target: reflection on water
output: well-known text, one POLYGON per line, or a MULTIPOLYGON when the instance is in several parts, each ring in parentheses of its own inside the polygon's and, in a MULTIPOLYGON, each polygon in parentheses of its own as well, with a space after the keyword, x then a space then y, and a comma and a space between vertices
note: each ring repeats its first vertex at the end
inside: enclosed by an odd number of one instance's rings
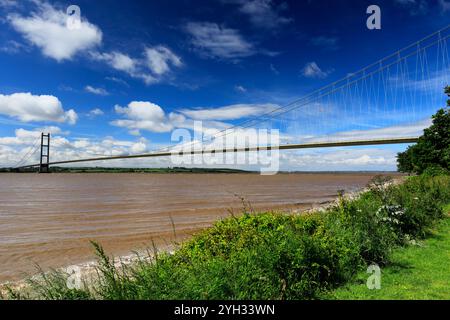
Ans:
POLYGON ((242 196, 258 209, 281 208, 306 208, 333 199, 340 189, 352 191, 365 186, 374 174, 281 174, 274 176, 262 176, 255 174, 108 174, 0 174, 0 282, 23 278, 23 272, 33 273, 35 262, 44 267, 57 267, 84 262, 93 258, 89 240, 99 241, 110 252, 116 255, 127 253, 131 250, 148 246, 152 240, 162 245, 174 242, 173 220, 177 237, 182 238, 209 225, 218 218, 228 215, 231 208, 237 212, 242 205, 237 195, 242 196))

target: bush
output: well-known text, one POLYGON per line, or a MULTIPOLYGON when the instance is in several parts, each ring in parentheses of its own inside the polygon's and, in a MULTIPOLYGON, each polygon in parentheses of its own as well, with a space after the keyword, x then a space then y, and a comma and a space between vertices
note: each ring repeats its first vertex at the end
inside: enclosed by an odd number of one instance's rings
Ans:
POLYGON ((449 175, 450 173, 449 171, 445 169, 438 165, 434 165, 429 167, 424 170, 423 175, 431 177, 435 177, 445 175, 449 175))
POLYGON ((450 202, 450 178, 445 176, 439 177, 417 176, 419 177, 412 177, 402 185, 398 186, 394 189, 393 201, 404 209, 404 213, 401 218, 400 223, 401 234, 412 238, 419 237, 424 237, 433 225, 444 216, 443 207, 446 203, 450 202))

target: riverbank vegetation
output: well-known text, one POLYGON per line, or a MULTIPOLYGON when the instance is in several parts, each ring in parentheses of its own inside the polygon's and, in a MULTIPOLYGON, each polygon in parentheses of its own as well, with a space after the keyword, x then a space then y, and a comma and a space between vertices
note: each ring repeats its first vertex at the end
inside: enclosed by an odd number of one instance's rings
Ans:
POLYGON ((118 268, 98 244, 94 244, 98 257, 98 278, 95 282, 78 289, 69 289, 66 284, 68 275, 60 272, 47 273, 41 280, 31 281, 31 293, 9 291, 12 298, 73 299, 310 299, 319 298, 329 291, 354 279, 358 272, 366 270, 368 265, 377 264, 383 268, 390 265, 395 249, 410 245, 427 237, 440 221, 445 218, 444 205, 450 202, 450 176, 421 175, 407 178, 403 184, 391 183, 388 178, 377 177, 370 186, 368 190, 352 200, 342 195, 336 204, 325 210, 298 215, 290 215, 279 212, 253 213, 247 205, 242 216, 228 218, 218 222, 212 227, 196 235, 173 253, 153 252, 151 260, 142 258, 135 264, 122 266, 118 268))

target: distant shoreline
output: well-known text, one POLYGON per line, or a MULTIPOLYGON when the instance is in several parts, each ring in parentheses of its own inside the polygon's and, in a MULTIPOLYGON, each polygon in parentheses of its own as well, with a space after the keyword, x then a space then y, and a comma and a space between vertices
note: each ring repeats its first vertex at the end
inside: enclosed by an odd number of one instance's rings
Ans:
MULTIPOLYGON (((213 173, 228 174, 259 174, 259 171, 253 171, 225 168, 187 168, 183 167, 163 168, 118 168, 96 167, 51 167, 51 173, 153 173, 160 174, 183 173, 198 173, 202 174, 206 173, 209 174, 213 173)), ((364 173, 371 174, 375 173, 380 174, 402 174, 397 171, 379 171, 373 170, 375 171, 279 171, 278 174, 345 174, 364 173)), ((19 172, 12 168, 0 168, 0 173, 34 173, 39 172, 35 169, 22 171, 19 172)))

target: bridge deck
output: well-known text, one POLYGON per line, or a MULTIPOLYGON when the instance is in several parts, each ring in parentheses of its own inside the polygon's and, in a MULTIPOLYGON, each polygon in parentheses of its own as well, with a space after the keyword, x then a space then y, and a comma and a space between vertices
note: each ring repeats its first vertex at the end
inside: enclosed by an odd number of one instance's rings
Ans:
MULTIPOLYGON (((56 165, 76 163, 114 160, 125 159, 146 158, 159 157, 192 155, 201 154, 229 153, 238 152, 248 152, 276 150, 291 150, 300 149, 323 148, 335 147, 352 146, 377 145, 398 144, 416 143, 419 139, 415 137, 409 137, 407 138, 381 139, 369 140, 359 140, 335 142, 323 142, 299 144, 292 144, 276 146, 253 147, 215 150, 203 150, 181 151, 177 151, 157 152, 145 154, 104 157, 71 160, 54 162, 50 162, 49 165, 56 165)), ((31 165, 23 166, 16 169, 26 169, 40 166, 40 164, 33 164, 31 165)))

